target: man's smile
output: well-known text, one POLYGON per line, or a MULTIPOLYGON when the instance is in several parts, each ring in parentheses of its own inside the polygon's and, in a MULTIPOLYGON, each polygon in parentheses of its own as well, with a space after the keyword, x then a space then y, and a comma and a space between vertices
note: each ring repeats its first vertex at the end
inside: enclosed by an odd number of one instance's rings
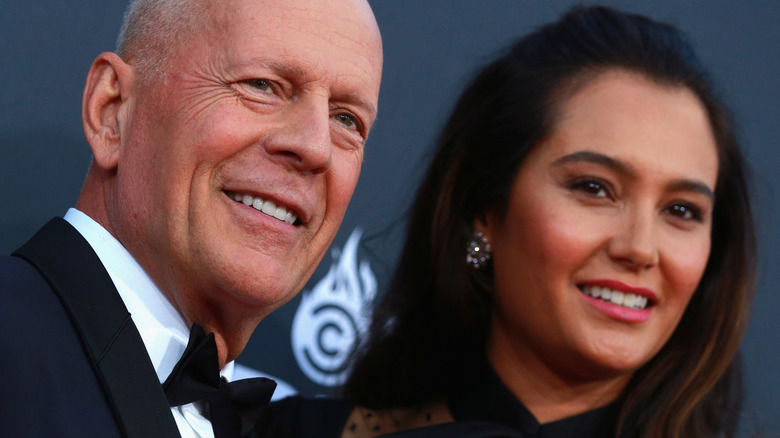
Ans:
POLYGON ((244 193, 229 191, 224 192, 232 199, 237 202, 240 202, 257 210, 267 215, 296 226, 302 223, 296 219, 298 218, 293 209, 277 204, 270 200, 264 200, 260 197, 244 193))

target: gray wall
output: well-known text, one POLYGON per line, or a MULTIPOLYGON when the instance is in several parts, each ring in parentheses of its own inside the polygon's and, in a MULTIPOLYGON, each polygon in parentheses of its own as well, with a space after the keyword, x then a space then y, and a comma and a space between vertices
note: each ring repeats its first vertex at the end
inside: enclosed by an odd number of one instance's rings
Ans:
MULTIPOLYGON (((516 36, 555 18, 573 2, 532 0, 372 0, 385 42, 385 64, 378 122, 367 147, 362 178, 332 252, 314 276, 307 290, 315 290, 334 261, 348 252, 340 249, 357 226, 364 231, 357 257, 374 272, 380 292, 392 265, 402 233, 403 214, 424 167, 425 152, 468 76, 485 58, 516 36)), ((76 6, 53 0, 5 0, 0 11, 0 242, 0 253, 10 252, 53 215, 61 215, 74 203, 91 157, 80 126, 80 100, 84 77, 95 54, 112 48, 125 2, 82 0, 76 6)), ((745 415, 746 431, 780 431, 780 373, 774 371, 780 359, 780 322, 775 315, 780 298, 773 286, 780 283, 776 260, 780 259, 779 154, 776 146, 780 116, 780 3, 771 1, 679 0, 624 0, 605 3, 679 25, 690 36, 737 114, 747 155, 754 172, 757 217, 759 221, 761 258, 759 286, 752 320, 744 345, 749 405, 745 415)), ((300 296, 263 322, 242 358, 245 364, 282 377, 305 394, 329 393, 329 387, 315 383, 297 367, 290 338, 291 322, 300 304, 300 296)))

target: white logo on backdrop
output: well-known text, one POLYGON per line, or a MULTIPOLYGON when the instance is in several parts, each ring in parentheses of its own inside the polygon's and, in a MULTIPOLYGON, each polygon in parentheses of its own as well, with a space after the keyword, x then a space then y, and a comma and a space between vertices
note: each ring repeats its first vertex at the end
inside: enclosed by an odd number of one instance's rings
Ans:
POLYGON ((343 383, 349 369, 349 359, 358 338, 368 330, 370 307, 376 294, 377 284, 376 279, 367 261, 358 262, 357 251, 362 231, 357 227, 350 236, 340 254, 337 248, 332 251, 333 262, 326 276, 315 285, 311 291, 305 290, 292 324, 292 340, 293 351, 298 364, 306 376, 314 382, 323 386, 336 386, 343 383))

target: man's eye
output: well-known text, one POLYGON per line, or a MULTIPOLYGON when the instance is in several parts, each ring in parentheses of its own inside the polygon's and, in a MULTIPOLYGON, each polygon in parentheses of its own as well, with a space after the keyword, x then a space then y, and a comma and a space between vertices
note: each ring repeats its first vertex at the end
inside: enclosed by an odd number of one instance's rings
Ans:
POLYGON ((358 129, 359 125, 356 119, 352 115, 342 113, 335 115, 335 119, 345 126, 349 128, 353 128, 358 129))
POLYGON ((262 91, 268 91, 272 88, 269 82, 265 80, 261 79, 253 79, 246 82, 252 87, 262 91))

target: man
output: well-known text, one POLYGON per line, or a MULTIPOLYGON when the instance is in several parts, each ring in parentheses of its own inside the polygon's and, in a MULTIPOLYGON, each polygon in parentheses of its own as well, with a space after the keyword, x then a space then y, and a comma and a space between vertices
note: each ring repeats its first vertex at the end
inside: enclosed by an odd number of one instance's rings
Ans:
POLYGON ((0 326, 5 334, 0 370, 6 375, 0 421, 3 436, 122 436, 135 437, 212 436, 217 425, 208 404, 197 401, 176 405, 162 387, 183 354, 193 323, 213 334, 222 376, 230 380, 233 360, 241 353, 258 322, 301 290, 334 238, 358 178, 365 142, 375 117, 382 64, 381 41, 374 17, 365 0, 138 0, 129 6, 116 53, 99 54, 88 74, 83 99, 81 120, 94 157, 78 202, 63 219, 54 219, 11 257, 0 259, 0 326))

